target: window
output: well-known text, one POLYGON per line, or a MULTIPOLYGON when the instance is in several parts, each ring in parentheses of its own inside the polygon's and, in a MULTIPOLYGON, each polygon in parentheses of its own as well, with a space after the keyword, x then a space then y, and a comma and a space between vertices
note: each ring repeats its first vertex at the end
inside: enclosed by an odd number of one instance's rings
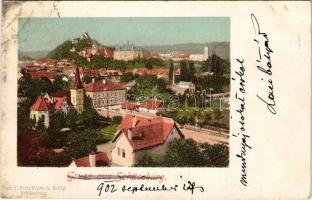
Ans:
POLYGON ((125 150, 123 148, 122 153, 122 157, 125 158, 125 150))
POLYGON ((117 151, 117 152, 120 157, 120 148, 118 146, 117 151))

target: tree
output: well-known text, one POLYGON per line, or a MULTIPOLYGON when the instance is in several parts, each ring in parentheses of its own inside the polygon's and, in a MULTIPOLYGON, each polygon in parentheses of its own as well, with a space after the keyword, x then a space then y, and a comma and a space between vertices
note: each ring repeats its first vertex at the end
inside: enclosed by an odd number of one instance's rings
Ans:
POLYGON ((205 166, 210 167, 227 167, 229 164, 229 149, 227 146, 219 144, 212 145, 205 143, 201 145, 201 146, 203 158, 204 158, 205 166))
POLYGON ((79 113, 78 115, 77 111, 73 110, 75 111, 72 111, 67 114, 66 121, 66 127, 68 127, 72 130, 77 130, 80 123, 79 118, 79 113))
POLYGON ((69 140, 69 141, 65 148, 65 153, 70 157, 74 158, 78 158, 86 156, 92 151, 96 151, 97 140, 98 140, 100 134, 98 130, 94 129, 85 129, 83 130, 70 133, 69 140))
POLYGON ((186 81, 188 73, 187 70, 187 65, 186 60, 185 62, 184 60, 180 62, 180 80, 182 81, 186 81))
POLYGON ((164 166, 164 156, 160 155, 153 155, 145 151, 144 151, 136 154, 135 160, 136 160, 135 166, 140 167, 160 167, 164 166))
POLYGON ((88 74, 85 74, 83 77, 82 82, 83 80, 83 83, 87 84, 93 81, 92 80, 93 77, 88 74))
POLYGON ((135 166, 140 167, 152 167, 154 164, 152 156, 146 152, 142 153, 136 154, 136 162, 135 166))
POLYGON ((169 80, 172 81, 173 77, 174 69, 173 60, 170 60, 169 67, 169 80))
POLYGON ((170 141, 167 147, 166 154, 165 152, 164 162, 166 166, 171 167, 192 167, 203 166, 203 158, 199 148, 197 144, 194 140, 190 139, 175 139, 171 141, 170 141))
POLYGON ((92 101, 90 97, 84 94, 84 110, 79 116, 80 120, 81 118, 81 123, 85 126, 94 127, 98 125, 98 123, 102 118, 93 107, 92 101))
POLYGON ((194 63, 195 62, 189 61, 188 68, 188 74, 187 81, 193 81, 195 76, 195 72, 194 63))
POLYGON ((81 51, 85 48, 87 47, 91 47, 92 45, 91 41, 88 39, 81 39, 83 40, 79 40, 79 41, 75 46, 75 48, 77 52, 81 51))
POLYGON ((64 92, 69 90, 70 86, 69 82, 64 81, 62 80, 62 76, 56 76, 54 81, 52 85, 53 89, 53 92, 64 92))
POLYGON ((64 113, 61 111, 57 111, 50 116, 49 122, 48 133, 55 133, 59 132, 62 128, 66 127, 66 118, 65 113, 64 113))
POLYGON ((66 41, 59 45, 53 50, 47 54, 46 58, 49 58, 59 60, 66 58, 70 58, 71 56, 71 55, 70 49, 72 48, 72 44, 70 40, 66 41))

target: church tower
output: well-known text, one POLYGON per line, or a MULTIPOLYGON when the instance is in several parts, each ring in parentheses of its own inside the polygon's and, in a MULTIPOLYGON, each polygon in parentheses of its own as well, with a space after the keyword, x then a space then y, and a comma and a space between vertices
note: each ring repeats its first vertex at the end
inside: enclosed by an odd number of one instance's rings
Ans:
POLYGON ((84 109, 84 96, 83 87, 80 78, 79 69, 76 65, 76 70, 74 83, 73 84, 70 90, 71 96, 71 102, 76 109, 78 113, 81 113, 84 109))

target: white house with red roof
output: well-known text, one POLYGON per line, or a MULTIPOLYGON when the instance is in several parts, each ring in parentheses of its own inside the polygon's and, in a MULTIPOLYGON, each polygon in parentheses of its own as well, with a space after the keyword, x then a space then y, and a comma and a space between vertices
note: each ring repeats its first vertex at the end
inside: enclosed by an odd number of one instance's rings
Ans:
POLYGON ((67 100, 66 96, 60 97, 56 97, 46 94, 43 96, 38 96, 35 102, 31 107, 30 110, 30 118, 36 120, 36 124, 41 118, 43 120, 45 127, 49 127, 49 118, 52 113, 56 111, 61 111, 65 113, 68 113, 70 108, 68 102, 67 104, 67 100))
POLYGON ((36 100, 30 109, 30 118, 36 120, 36 124, 40 119, 43 119, 44 125, 49 128, 49 117, 56 111, 61 111, 67 114, 70 110, 71 107, 75 108, 78 112, 82 112, 84 108, 83 105, 84 101, 83 94, 83 90, 84 90, 80 79, 78 67, 76 67, 75 81, 74 82, 70 90, 70 95, 66 94, 67 93, 61 94, 47 94, 40 96, 38 96, 36 100))
MULTIPOLYGON (((122 166, 133 166, 136 162, 136 155, 141 152, 145 151, 154 154, 164 154, 167 146, 170 141, 176 138, 184 138, 181 132, 172 119, 156 116, 147 116, 138 114, 134 115, 127 114, 122 121, 119 126, 114 138, 113 137, 112 143, 114 146, 111 153, 112 164, 122 166)), ((101 146, 98 146, 98 149, 101 149, 101 146)))
POLYGON ((155 99, 149 99, 142 102, 141 103, 139 107, 139 111, 142 112, 147 112, 155 114, 162 109, 163 105, 163 102, 159 100, 158 101, 155 97, 155 99))

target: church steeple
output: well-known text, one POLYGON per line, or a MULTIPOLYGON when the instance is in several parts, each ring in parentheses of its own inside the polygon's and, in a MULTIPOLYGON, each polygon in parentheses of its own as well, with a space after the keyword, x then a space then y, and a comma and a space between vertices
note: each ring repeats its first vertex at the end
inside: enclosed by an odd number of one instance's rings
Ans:
POLYGON ((83 87, 81 82, 79 70, 78 66, 76 66, 75 78, 74 82, 72 86, 72 89, 82 89, 83 87))
POLYGON ((80 77, 79 70, 78 66, 76 66, 75 79, 73 84, 70 90, 71 94, 71 102, 78 112, 79 113, 81 113, 83 111, 84 107, 83 108, 84 101, 84 97, 83 86, 80 77))

